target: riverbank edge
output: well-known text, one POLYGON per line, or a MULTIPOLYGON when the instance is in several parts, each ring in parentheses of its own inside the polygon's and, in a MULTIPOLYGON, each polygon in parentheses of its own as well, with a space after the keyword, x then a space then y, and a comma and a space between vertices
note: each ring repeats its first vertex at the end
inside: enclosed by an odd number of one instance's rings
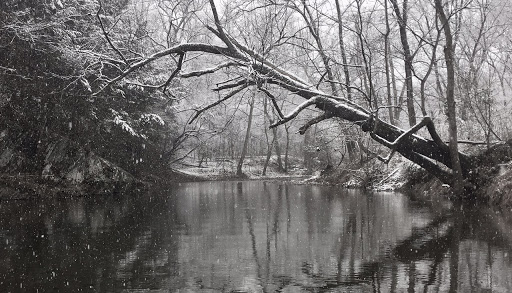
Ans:
MULTIPOLYGON (((307 184, 328 185, 351 189, 364 189, 376 191, 397 191, 413 195, 416 198, 429 201, 454 200, 455 198, 449 186, 444 184, 424 170, 416 165, 404 159, 399 159, 392 164, 386 165, 376 162, 352 169, 348 168, 318 172, 312 175, 299 174, 273 173, 263 176, 251 174, 242 176, 237 176, 233 174, 211 175, 197 174, 175 169, 167 171, 164 178, 149 175, 139 179, 134 179, 127 181, 113 181, 115 180, 84 182, 78 183, 65 180, 56 181, 34 175, 18 175, 0 174, 0 199, 20 199, 57 196, 66 197, 109 195, 148 189, 154 186, 164 186, 175 183, 209 181, 247 181, 254 180, 277 181, 284 181, 294 184, 307 184)), ((512 211, 512 160, 511 162, 482 167, 488 173, 489 179, 484 186, 478 188, 478 194, 474 197, 488 205, 512 211)))
POLYGON ((128 179, 122 180, 87 180, 79 182, 63 179, 58 179, 32 174, 12 174, 4 173, 0 174, 0 200, 20 200, 46 198, 56 197, 61 198, 65 198, 93 196, 105 196, 142 191, 160 187, 165 189, 174 184, 192 182, 221 181, 253 181, 262 180, 267 181, 292 182, 299 183, 312 177, 301 173, 280 173, 272 172, 265 176, 252 174, 240 176, 233 174, 223 174, 211 175, 197 174, 175 169, 166 170, 166 171, 158 176, 151 174, 145 174, 139 179, 132 176, 128 179))
MULTIPOLYGON (((443 183, 432 175, 419 167, 409 162, 405 161, 394 165, 393 168, 387 167, 364 166, 356 170, 345 169, 336 171, 332 174, 328 174, 314 179, 314 184, 320 184, 340 186, 344 188, 350 188, 363 189, 375 191, 397 191, 412 194, 416 197, 423 197, 430 200, 435 199, 443 200, 460 201, 453 193, 449 185, 443 183)), ((507 163, 499 164, 495 166, 483 166, 479 169, 485 169, 487 180, 480 186, 476 186, 476 192, 466 196, 466 204, 472 204, 477 203, 512 210, 512 161, 507 163)))

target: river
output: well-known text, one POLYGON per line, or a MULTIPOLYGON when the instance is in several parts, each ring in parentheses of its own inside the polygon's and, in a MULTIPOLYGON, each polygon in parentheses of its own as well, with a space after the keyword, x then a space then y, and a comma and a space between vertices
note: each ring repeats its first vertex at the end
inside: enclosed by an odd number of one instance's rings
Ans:
POLYGON ((391 192, 367 192, 330 187, 255 181, 228 181, 178 184, 166 190, 98 197, 0 201, 0 292, 512 292, 512 267, 510 230, 496 214, 486 209, 472 209, 444 204, 418 202, 403 194, 391 192))

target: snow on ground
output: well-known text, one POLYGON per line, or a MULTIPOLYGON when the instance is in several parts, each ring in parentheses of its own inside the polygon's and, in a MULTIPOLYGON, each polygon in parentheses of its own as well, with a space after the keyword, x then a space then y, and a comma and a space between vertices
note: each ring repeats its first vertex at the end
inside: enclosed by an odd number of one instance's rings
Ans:
POLYGON ((397 160, 394 164, 390 164, 386 169, 384 173, 384 178, 377 180, 372 185, 372 189, 378 191, 388 191, 397 190, 403 188, 407 184, 408 178, 408 174, 421 168, 415 164, 409 161, 405 160, 397 160))
MULTIPOLYGON (((301 168, 297 163, 297 159, 292 157, 290 159, 290 163, 289 172, 279 172, 277 166, 277 157, 273 156, 270 161, 266 171, 266 176, 262 175, 265 157, 261 156, 250 157, 245 160, 242 170, 248 179, 288 178, 299 176, 305 176, 306 170, 301 168)), ((234 159, 225 159, 221 160, 211 160, 207 162, 203 162, 200 168, 197 162, 193 164, 184 164, 176 168, 186 174, 214 180, 216 179, 229 178, 235 177, 238 160, 234 159)))

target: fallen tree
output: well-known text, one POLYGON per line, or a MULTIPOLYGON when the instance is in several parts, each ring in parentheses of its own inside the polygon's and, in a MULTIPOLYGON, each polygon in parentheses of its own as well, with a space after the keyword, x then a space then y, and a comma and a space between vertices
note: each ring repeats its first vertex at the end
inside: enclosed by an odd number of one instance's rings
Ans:
MULTIPOLYGON (((190 122, 194 121, 199 115, 211 108, 231 98, 249 86, 258 88, 268 96, 280 117, 271 127, 276 127, 293 119, 306 108, 314 106, 324 112, 319 116, 306 123, 300 130, 302 134, 311 126, 324 120, 332 118, 339 118, 353 123, 369 134, 375 141, 389 148, 392 152, 386 157, 375 156, 384 162, 388 162, 395 151, 422 167, 445 183, 454 186, 454 166, 450 154, 450 149, 437 133, 432 120, 428 117, 424 117, 421 122, 407 130, 401 129, 378 118, 378 111, 371 111, 347 99, 325 93, 313 85, 303 80, 292 73, 274 64, 258 52, 244 45, 226 32, 220 22, 214 1, 210 0, 210 5, 216 27, 206 27, 222 41, 223 45, 216 45, 201 43, 185 43, 162 50, 149 56, 134 59, 122 58, 115 61, 111 56, 108 62, 113 62, 123 69, 120 74, 104 83, 93 95, 97 95, 107 87, 122 80, 146 65, 166 56, 174 56, 177 64, 166 82, 160 85, 153 86, 165 91, 172 79, 177 77, 186 78, 212 74, 223 68, 232 67, 243 69, 246 74, 228 83, 223 84, 215 89, 216 91, 231 90, 228 94, 214 103, 197 110, 190 122), (224 57, 227 61, 214 67, 192 72, 182 72, 184 56, 191 52, 200 52, 224 57), (306 100, 285 116, 271 93, 273 87, 281 87, 306 100), (428 139, 415 134, 421 127, 426 127, 432 138, 428 139)), ((473 166, 468 156, 459 153, 460 164, 467 191, 473 188, 471 182, 475 182, 473 166)), ((119 55, 119 50, 114 48, 119 55)))

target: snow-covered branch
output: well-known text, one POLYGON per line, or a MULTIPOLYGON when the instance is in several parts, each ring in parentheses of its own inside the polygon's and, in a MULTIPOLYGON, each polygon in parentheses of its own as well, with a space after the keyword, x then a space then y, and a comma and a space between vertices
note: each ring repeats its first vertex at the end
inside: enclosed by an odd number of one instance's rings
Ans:
POLYGON ((228 62, 222 63, 212 68, 209 68, 201 70, 183 73, 180 74, 180 77, 184 78, 197 77, 204 75, 209 74, 215 73, 221 69, 230 67, 235 66, 242 66, 242 64, 236 62, 230 61, 228 62))
POLYGON ((133 63, 119 75, 109 81, 102 87, 96 92, 92 95, 97 95, 101 92, 106 88, 115 83, 121 80, 130 74, 150 63, 165 56, 173 54, 182 54, 188 52, 201 52, 213 54, 218 55, 225 55, 229 56, 232 55, 230 50, 227 48, 214 45, 205 44, 201 43, 187 43, 171 47, 160 51, 138 61, 133 63))

